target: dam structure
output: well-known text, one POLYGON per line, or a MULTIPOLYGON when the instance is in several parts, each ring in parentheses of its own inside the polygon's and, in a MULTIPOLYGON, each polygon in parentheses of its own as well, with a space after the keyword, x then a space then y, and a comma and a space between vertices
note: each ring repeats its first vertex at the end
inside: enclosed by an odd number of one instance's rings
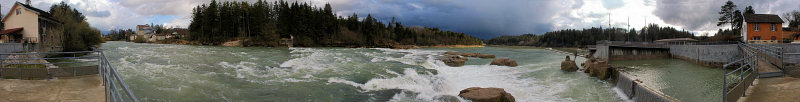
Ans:
MULTIPOLYGON (((712 68, 722 68, 722 82, 719 86, 722 90, 721 101, 729 102, 736 101, 740 99, 746 99, 750 90, 759 91, 764 89, 752 88, 760 86, 755 82, 759 79, 780 78, 785 78, 796 79, 792 77, 800 76, 800 72, 796 66, 800 59, 800 45, 796 44, 751 44, 736 42, 634 42, 612 41, 598 41, 594 48, 588 48, 594 53, 592 57, 609 60, 609 62, 632 60, 663 59, 678 59, 695 64, 712 68)), ((636 101, 675 101, 677 100, 656 90, 646 90, 648 86, 632 76, 626 74, 623 69, 616 80, 615 78, 616 85, 625 95, 636 101), (638 95, 643 97, 635 97, 638 95)), ((692 73, 691 70, 682 70, 687 72, 683 73, 692 73)), ((751 92, 755 94, 763 94, 756 92, 751 92)), ((686 79, 675 79, 678 80, 688 80, 686 79)), ((702 79, 691 79, 694 80, 704 80, 702 79)), ((766 85, 761 85, 761 87, 766 87, 766 85)))

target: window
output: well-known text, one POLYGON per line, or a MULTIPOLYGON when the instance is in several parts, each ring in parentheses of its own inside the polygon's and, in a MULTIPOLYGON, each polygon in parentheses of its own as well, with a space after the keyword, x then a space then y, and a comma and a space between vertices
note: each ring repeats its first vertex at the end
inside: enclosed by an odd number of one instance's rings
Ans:
POLYGON ((754 26, 755 31, 759 31, 760 29, 759 24, 757 23, 755 23, 754 26))
POLYGON ((16 13, 16 15, 19 15, 21 13, 21 9, 19 8, 17 8, 16 13))
POLYGON ((777 31, 776 24, 771 24, 771 30, 773 31, 777 31))
POLYGON ((761 40, 761 37, 759 36, 755 36, 751 39, 756 40, 761 40))

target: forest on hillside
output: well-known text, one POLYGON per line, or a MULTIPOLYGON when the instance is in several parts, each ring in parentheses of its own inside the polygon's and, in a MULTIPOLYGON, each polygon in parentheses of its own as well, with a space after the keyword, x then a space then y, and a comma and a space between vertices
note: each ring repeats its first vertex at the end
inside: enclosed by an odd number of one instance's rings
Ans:
POLYGON ((361 19, 358 15, 354 14, 346 18, 333 13, 331 5, 326 3, 324 7, 317 7, 304 3, 280 1, 270 2, 260 0, 254 3, 232 1, 218 2, 214 0, 208 4, 199 5, 193 9, 193 14, 189 28, 191 34, 188 40, 214 45, 233 40, 243 40, 243 46, 278 46, 279 38, 294 38, 294 46, 304 46, 308 47, 317 46, 344 47, 390 47, 394 45, 420 45, 424 46, 443 45, 481 45, 484 41, 463 33, 448 31, 444 31, 434 27, 407 26, 393 19, 387 24, 369 15, 361 19))
POLYGON ((735 40, 736 37, 730 38, 726 35, 720 34, 720 37, 706 38, 695 37, 691 32, 676 29, 671 27, 662 27, 654 23, 643 28, 638 32, 634 29, 627 30, 622 28, 598 28, 594 27, 587 29, 577 30, 579 29, 570 29, 548 32, 540 35, 532 34, 525 34, 517 36, 503 36, 491 39, 486 42, 487 44, 498 45, 529 46, 558 47, 583 47, 586 45, 594 45, 598 41, 604 40, 619 41, 653 41, 661 39, 678 38, 693 38, 701 40, 735 40))

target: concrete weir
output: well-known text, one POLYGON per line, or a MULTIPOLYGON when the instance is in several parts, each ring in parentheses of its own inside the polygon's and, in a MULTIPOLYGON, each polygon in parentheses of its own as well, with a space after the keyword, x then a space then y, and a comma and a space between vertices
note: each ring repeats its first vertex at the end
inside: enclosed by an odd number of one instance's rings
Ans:
POLYGON ((678 102, 678 100, 669 96, 666 95, 658 91, 652 89, 644 85, 641 81, 635 80, 633 80, 627 75, 622 72, 617 72, 619 73, 617 78, 616 87, 629 99, 638 102, 678 102))
POLYGON ((630 42, 608 41, 598 41, 596 47, 596 51, 593 51, 596 58, 606 58, 612 61, 623 60, 636 60, 649 59, 672 58, 677 58, 705 66, 716 67, 720 67, 724 64, 741 56, 741 52, 738 48, 736 44, 727 44, 723 43, 710 45, 706 44, 672 44, 652 42, 630 42))

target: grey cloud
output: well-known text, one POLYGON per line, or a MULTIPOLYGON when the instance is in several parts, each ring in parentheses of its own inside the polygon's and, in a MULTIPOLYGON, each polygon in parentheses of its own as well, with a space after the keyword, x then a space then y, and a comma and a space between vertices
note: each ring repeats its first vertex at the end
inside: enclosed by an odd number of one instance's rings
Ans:
POLYGON ((86 16, 99 17, 108 17, 112 14, 108 11, 90 11, 86 13, 85 12, 86 16))
POLYGON ((614 9, 619 8, 625 5, 623 1, 621 0, 602 0, 602 3, 605 8, 610 9, 614 9))
MULTIPOLYGON (((720 28, 716 26, 717 20, 719 16, 718 11, 719 13, 720 7, 728 0, 658 0, 656 9, 653 13, 665 22, 672 25, 681 26, 688 30, 714 31, 720 28)), ((793 10, 800 10, 797 5, 800 5, 800 1, 794 0, 761 0, 757 1, 741 0, 733 0, 734 4, 741 10, 748 6, 753 6, 757 13, 762 13, 781 14, 793 10)))

